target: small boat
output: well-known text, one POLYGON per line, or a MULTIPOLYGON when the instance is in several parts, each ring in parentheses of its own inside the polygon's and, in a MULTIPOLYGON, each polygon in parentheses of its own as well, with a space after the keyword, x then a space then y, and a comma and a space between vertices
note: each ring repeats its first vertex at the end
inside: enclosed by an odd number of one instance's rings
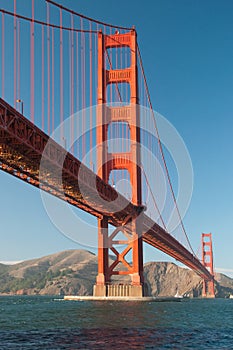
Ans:
POLYGON ((231 293, 229 296, 230 299, 233 299, 233 295, 231 293))
POLYGON ((176 293, 174 296, 176 298, 183 298, 183 295, 181 295, 178 293, 178 289, 176 293))

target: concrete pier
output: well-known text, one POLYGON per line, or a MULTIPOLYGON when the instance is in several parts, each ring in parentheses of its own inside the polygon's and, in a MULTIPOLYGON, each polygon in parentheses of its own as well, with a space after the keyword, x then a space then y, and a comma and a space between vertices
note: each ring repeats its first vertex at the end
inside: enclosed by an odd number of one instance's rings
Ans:
POLYGON ((140 285, 123 284, 118 284, 94 285, 93 290, 93 296, 96 297, 117 297, 138 298, 142 298, 144 294, 143 291, 143 287, 144 286, 140 285))
POLYGON ((137 297, 111 296, 106 297, 88 296, 72 296, 66 295, 68 296, 64 296, 64 300, 73 301, 115 301, 120 302, 118 301, 127 302, 169 302, 173 301, 174 302, 178 302, 182 300, 182 298, 172 297, 137 297))

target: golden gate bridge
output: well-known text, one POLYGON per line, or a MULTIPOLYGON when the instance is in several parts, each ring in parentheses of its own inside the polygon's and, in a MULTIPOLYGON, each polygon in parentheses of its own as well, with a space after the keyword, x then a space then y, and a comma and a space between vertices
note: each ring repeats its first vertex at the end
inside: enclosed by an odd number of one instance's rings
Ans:
POLYGON ((107 296, 113 293, 117 296, 121 295, 123 284, 125 296, 140 297, 144 296, 143 271, 143 241, 176 259, 195 271, 203 278, 203 296, 214 297, 213 259, 211 234, 202 234, 202 261, 195 255, 189 241, 178 206, 156 121, 156 114, 153 110, 135 29, 108 24, 86 17, 50 0, 38 2, 31 0, 31 7, 24 13, 17 1, 12 0, 13 8, 1 8, 1 42, 0 155, 0 169, 65 201, 96 217, 98 221, 98 273, 94 290, 94 296, 107 296), (124 281, 117 286, 113 278, 126 275, 130 276, 132 282, 124 286, 124 281), (115 255, 114 263, 109 261, 109 254, 115 255), (170 230, 171 222, 176 222, 170 230))

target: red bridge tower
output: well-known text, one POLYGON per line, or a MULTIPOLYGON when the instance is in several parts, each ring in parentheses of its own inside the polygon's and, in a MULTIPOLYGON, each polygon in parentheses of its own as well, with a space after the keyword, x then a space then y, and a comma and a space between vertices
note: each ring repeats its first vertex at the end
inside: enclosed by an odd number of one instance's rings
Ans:
POLYGON ((202 296, 204 297, 213 298, 215 297, 214 288, 214 281, 213 260, 212 239, 212 234, 210 233, 207 234, 203 233, 202 236, 202 258, 203 264, 210 272, 213 277, 210 281, 205 279, 203 281, 203 287, 202 296))
MULTIPOLYGON (((132 203, 138 206, 142 206, 142 199, 140 157, 140 119, 138 103, 137 54, 137 39, 136 32, 133 28, 131 31, 124 34, 105 35, 100 31, 98 35, 98 101, 97 124, 97 158, 98 174, 107 184, 109 181, 109 177, 112 170, 128 170, 130 176, 130 180, 132 191, 132 203), (108 129, 111 123, 127 123, 130 131, 130 152, 109 153, 108 146, 108 129), (111 69, 107 70, 105 66, 105 58, 106 50, 110 48, 120 49, 123 47, 129 47, 131 54, 131 66, 124 69, 111 69), (107 100, 107 86, 110 84, 118 84, 120 83, 127 83, 130 87, 130 104, 119 106, 111 106, 107 100)), ((129 221, 127 228, 123 226, 117 229, 110 235, 108 231, 108 216, 103 216, 98 223, 98 273, 96 283, 94 287, 94 296, 122 296, 143 297, 143 257, 142 238, 140 236, 136 220, 129 221), (118 284, 111 280, 112 275, 130 275, 132 281, 127 284, 118 284), (111 265, 109 262, 109 251, 114 254, 115 260, 111 265), (127 261, 127 254, 131 252, 131 261, 127 261), (124 250, 119 252, 119 245, 124 245, 124 250)))

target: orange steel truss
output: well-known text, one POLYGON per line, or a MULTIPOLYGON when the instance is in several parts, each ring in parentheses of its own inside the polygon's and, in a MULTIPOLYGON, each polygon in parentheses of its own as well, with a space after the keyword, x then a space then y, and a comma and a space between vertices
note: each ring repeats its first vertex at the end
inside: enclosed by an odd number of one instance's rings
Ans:
MULTIPOLYGON (((128 170, 132 189, 132 203, 137 206, 142 206, 141 172, 140 163, 140 115, 138 106, 137 55, 137 37, 136 32, 133 28, 131 31, 124 34, 105 35, 101 32, 98 33, 98 98, 97 127, 97 159, 98 175, 108 184, 111 171, 122 169, 128 170), (108 127, 113 123, 127 122, 130 132, 130 152, 124 153, 109 153, 107 144, 108 142, 108 127), (131 54, 131 64, 129 68, 121 69, 113 69, 107 70, 105 66, 105 53, 108 48, 120 48, 129 46, 131 54), (107 96, 107 85, 117 83, 127 83, 130 87, 130 105, 114 106, 108 105, 107 96)), ((108 295, 111 288, 111 276, 116 275, 130 275, 131 279, 130 288, 127 289, 132 296, 143 296, 143 259, 142 236, 138 234, 139 230, 138 223, 130 218, 123 226, 119 227, 110 235, 108 231, 108 219, 105 215, 103 218, 98 220, 98 273, 96 283, 94 290, 94 295, 108 295), (115 260, 111 265, 109 262, 109 249, 114 254, 115 260), (118 245, 124 245, 125 249, 120 253, 118 249, 118 245), (132 261, 127 261, 127 254, 132 253, 132 261)), ((114 286, 116 296, 120 293, 114 286)))
POLYGON ((203 287, 202 296, 205 297, 213 298, 215 297, 214 286, 214 281, 213 260, 212 239, 212 234, 210 233, 204 234, 206 233, 202 233, 202 257, 203 265, 208 269, 210 273, 213 277, 210 281, 205 278, 203 280, 203 287))

